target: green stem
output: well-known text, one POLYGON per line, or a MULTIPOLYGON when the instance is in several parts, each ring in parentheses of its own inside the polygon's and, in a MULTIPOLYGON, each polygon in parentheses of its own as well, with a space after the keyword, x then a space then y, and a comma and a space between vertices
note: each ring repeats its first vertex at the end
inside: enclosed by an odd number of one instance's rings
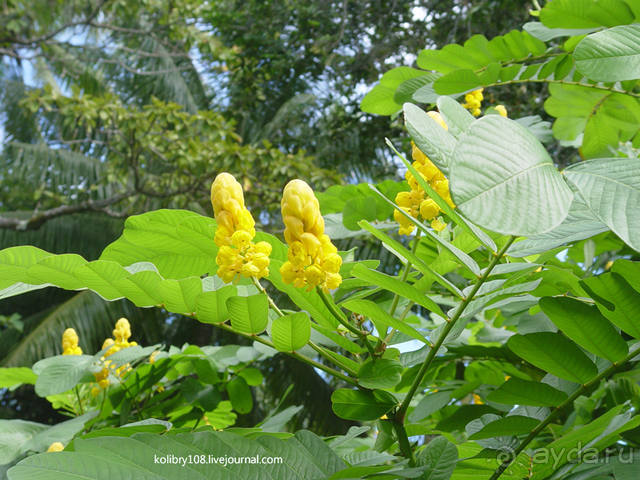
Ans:
POLYGON ((267 298, 270 306, 280 317, 284 316, 284 314, 269 295, 266 290, 260 283, 258 279, 254 277, 251 277, 253 283, 260 292, 264 294, 267 298))
MULTIPOLYGON (((407 262, 404 267, 400 280, 404 283, 406 281, 410 272, 412 265, 409 259, 407 259, 407 262)), ((389 314, 393 316, 397 308, 399 301, 400 296, 396 293, 394 296, 390 309, 389 314)), ((417 230, 412 248, 412 253, 415 254, 419 243, 419 239, 421 234, 421 230, 417 230)))
POLYGON ((512 235, 507 242, 499 252, 495 256, 480 278, 477 281, 469 294, 462 302, 453 317, 449 320, 438 339, 428 353, 409 390, 396 414, 399 421, 404 422, 405 415, 411 401, 428 370, 438 351, 444 342, 447 336, 457 321, 462 315, 467 307, 500 260, 515 239, 512 235))
POLYGON ((395 432, 397 437, 400 450, 405 457, 409 459, 409 464, 412 468, 415 464, 415 458, 406 431, 405 427, 403 422, 399 422, 394 419, 391 420, 395 432))
POLYGON ((82 415, 84 414, 84 410, 82 404, 82 402, 79 395, 78 387, 77 384, 74 388, 80 411, 81 416, 82 415))
MULTIPOLYGON (((267 297, 270 307, 281 317, 285 315, 269 295, 264 287, 260 283, 258 279, 254 277, 251 277, 254 284, 258 289, 262 293, 267 297)), ((332 363, 337 366, 344 368, 343 366, 336 363, 334 359, 330 356, 326 354, 322 348, 310 340, 309 339, 308 344, 317 352, 324 358, 332 363)), ((350 375, 357 376, 355 372, 345 369, 350 375)))
POLYGON ((367 333, 357 328, 350 323, 342 311, 330 300, 326 294, 321 288, 317 288, 317 292, 325 305, 336 319, 340 323, 357 336, 360 337, 373 359, 376 355, 372 345, 368 342, 367 333))
POLYGON ((640 346, 633 350, 622 360, 618 362, 614 362, 610 367, 604 370, 590 381, 584 384, 563 402, 559 405, 543 420, 537 425, 515 450, 512 455, 501 464, 492 475, 489 480, 497 480, 513 461, 535 438, 543 429, 556 419, 562 410, 573 403, 577 398, 599 382, 610 375, 621 366, 640 354, 640 346))
MULTIPOLYGON (((349 377, 334 369, 296 352, 281 352, 321 370, 354 386, 358 386, 357 381, 349 377)), ((236 330, 230 326, 223 323, 217 323, 215 326, 235 334, 240 335, 246 338, 263 344, 271 348, 276 349, 273 343, 261 337, 243 333, 236 330)))

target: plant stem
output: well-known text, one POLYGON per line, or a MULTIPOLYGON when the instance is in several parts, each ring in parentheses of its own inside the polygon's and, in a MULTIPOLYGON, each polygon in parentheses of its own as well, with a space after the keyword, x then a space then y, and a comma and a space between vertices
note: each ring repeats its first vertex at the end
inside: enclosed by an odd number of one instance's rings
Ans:
MULTIPOLYGON (((281 352, 299 360, 321 370, 354 386, 358 386, 357 381, 349 377, 334 369, 296 352, 281 352)), ((235 334, 240 335, 248 339, 259 342, 274 349, 276 349, 272 342, 261 337, 247 334, 237 331, 230 326, 223 323, 217 323, 215 326, 235 334)))
MULTIPOLYGON (((260 283, 258 279, 254 277, 251 277, 254 284, 258 289, 262 293, 267 297, 270 307, 281 317, 285 316, 281 309, 280 309, 269 295, 264 287, 260 283)), ((344 369, 344 367, 335 362, 333 358, 325 353, 323 349, 310 340, 309 339, 308 343, 313 349, 321 355, 321 356, 335 365, 340 367, 344 369)), ((356 376, 357 374, 350 370, 345 369, 350 375, 356 376)))
POLYGON ((83 415, 84 413, 84 411, 81 400, 79 394, 78 388, 77 384, 74 388, 80 411, 80 414, 83 415))
POLYGON ((375 358, 376 354, 372 346, 369 342, 367 337, 367 333, 357 328, 350 323, 342 311, 328 298, 326 294, 321 288, 317 288, 317 292, 325 305, 336 319, 340 323, 357 336, 361 338, 372 358, 375 358))
MULTIPOLYGON (((406 281, 410 272, 412 265, 409 259, 407 259, 407 262, 404 267, 400 281, 405 282, 406 281)), ((397 308, 399 301, 400 296, 396 293, 394 296, 390 309, 389 314, 393 316, 397 308)), ((414 255, 416 253, 419 242, 421 231, 418 229, 415 236, 413 245, 411 250, 414 255)))
POLYGON ((498 264, 500 260, 515 239, 512 235, 507 242, 495 256, 483 274, 477 281, 469 294, 462 302, 454 315, 448 322, 438 339, 428 353, 409 390, 396 414, 399 421, 404 422, 405 415, 410 403, 439 349, 444 342, 447 336, 457 321, 462 315, 464 311, 489 276, 494 267, 498 264))
POLYGON ((394 419, 391 420, 395 432, 397 437, 400 450, 405 457, 409 459, 409 465, 413 467, 415 464, 415 459, 406 431, 405 427, 403 422, 399 422, 394 419))
POLYGON ((497 480, 513 461, 535 438, 540 432, 556 418, 564 408, 572 404, 579 396, 602 380, 610 375, 621 366, 640 354, 640 347, 637 347, 628 354, 625 358, 618 362, 614 362, 610 367, 604 370, 588 382, 584 384, 579 388, 563 402, 554 409, 545 419, 540 422, 520 444, 514 451, 512 455, 501 464, 492 475, 489 480, 497 480))
POLYGON ((254 277, 251 277, 252 280, 257 289, 267 297, 270 306, 280 317, 284 316, 284 314, 269 295, 266 290, 260 283, 258 279, 254 277))

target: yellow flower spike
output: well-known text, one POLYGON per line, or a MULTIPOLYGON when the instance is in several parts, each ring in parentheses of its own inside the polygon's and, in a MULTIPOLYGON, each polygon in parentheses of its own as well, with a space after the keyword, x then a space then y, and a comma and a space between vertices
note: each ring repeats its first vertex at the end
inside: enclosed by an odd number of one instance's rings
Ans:
POLYGON ((507 116, 507 111, 504 105, 499 104, 494 107, 495 109, 501 116, 506 118, 508 115, 507 116))
MULTIPOLYGON (((401 210, 415 218, 422 217, 423 220, 432 220, 440 213, 440 209, 436 202, 428 196, 417 180, 409 170, 405 176, 409 184, 410 191, 399 192, 394 200, 401 210)), ((412 157, 414 161, 412 165, 429 185, 453 208, 455 207, 450 195, 448 181, 444 175, 430 159, 412 142, 412 157)), ((397 209, 394 212, 394 219, 399 225, 398 234, 403 235, 409 235, 415 230, 415 225, 397 209)), ((444 128, 448 128, 441 116, 438 112, 426 112, 444 128)), ((444 229, 445 224, 440 220, 432 222, 432 227, 437 227, 438 231, 444 229)))
POLYGON ((62 339, 62 348, 63 350, 62 355, 82 355, 83 352, 81 348, 78 346, 79 338, 76 332, 73 328, 68 328, 63 332, 62 339))
POLYGON ((269 257, 272 248, 270 244, 266 242, 254 243, 255 231, 255 221, 245 206, 242 187, 231 174, 224 172, 216 177, 211 188, 211 200, 216 220, 218 224, 214 240, 219 249, 216 259, 218 267, 217 275, 226 283, 231 283, 239 276, 261 278, 269 275, 269 257))
POLYGON ((319 203, 312 190, 304 181, 296 179, 289 182, 284 188, 281 206, 282 215, 285 226, 284 237, 289 246, 288 253, 288 259, 279 270, 284 280, 298 288, 321 286, 325 291, 337 288, 342 283, 342 278, 339 273, 342 261, 330 239, 324 232, 324 220, 320 212, 319 203))
POLYGON ((118 320, 113 331, 113 335, 115 339, 115 343, 119 344, 123 344, 128 343, 128 340, 131 336, 131 329, 129 321, 123 317, 118 320))
POLYGON ((64 446, 61 442, 54 442, 48 447, 47 451, 48 453, 53 452, 59 452, 63 451, 65 447, 64 446))

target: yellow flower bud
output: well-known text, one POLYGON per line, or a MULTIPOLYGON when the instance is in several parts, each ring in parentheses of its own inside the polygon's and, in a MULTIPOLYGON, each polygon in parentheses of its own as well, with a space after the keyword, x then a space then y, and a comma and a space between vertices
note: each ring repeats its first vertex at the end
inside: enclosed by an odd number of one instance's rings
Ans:
POLYGON ((68 328, 63 332, 62 339, 62 348, 63 350, 62 355, 80 355, 83 353, 81 348, 78 346, 79 338, 76 332, 73 328, 68 328))
POLYGON ((495 109, 501 116, 505 117, 509 116, 507 114, 507 111, 504 105, 499 104, 494 107, 495 109))
POLYGON ((242 188, 232 175, 226 172, 218 175, 211 186, 211 199, 215 217, 218 224, 214 240, 219 247, 216 262, 218 266, 217 275, 226 283, 233 282, 238 275, 249 277, 261 278, 269 275, 269 256, 271 252, 271 245, 266 242, 252 243, 255 236, 255 221, 245 206, 242 188))
POLYGON ((296 179, 289 182, 284 188, 281 206, 282 215, 285 226, 284 237, 289 246, 288 253, 288 260, 282 265, 280 272, 285 283, 290 283, 299 288, 306 287, 310 289, 316 286, 320 286, 325 290, 337 288, 343 280, 339 273, 342 261, 330 239, 324 232, 324 220, 320 212, 319 203, 312 190, 304 181, 296 179))
POLYGON ((434 200, 430 198, 428 198, 420 204, 420 215, 426 220, 430 220, 434 218, 440 211, 438 206, 434 200))
POLYGON ((48 447, 47 452, 58 452, 63 451, 65 447, 64 446, 61 442, 54 442, 48 447))

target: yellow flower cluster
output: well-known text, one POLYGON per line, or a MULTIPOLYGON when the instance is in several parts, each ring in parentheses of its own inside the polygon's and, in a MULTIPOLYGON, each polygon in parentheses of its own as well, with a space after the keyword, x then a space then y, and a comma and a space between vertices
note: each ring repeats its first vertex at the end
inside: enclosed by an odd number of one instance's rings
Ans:
MULTIPOLYGON (((428 196, 411 172, 407 171, 405 176, 412 190, 400 192, 396 195, 395 201, 404 211, 413 217, 431 221, 431 227, 437 231, 443 230, 446 225, 441 219, 436 218, 440 212, 440 208, 434 200, 428 196)), ((429 184, 451 207, 455 207, 450 195, 448 181, 444 175, 418 147, 412 143, 412 157, 414 161, 412 165, 429 184)), ((394 218, 399 224, 399 235, 410 235, 416 226, 399 211, 395 209, 394 218)), ((438 112, 427 112, 430 116, 440 124, 445 129, 449 128, 438 112)))
MULTIPOLYGON (((99 372, 93 374, 100 388, 105 389, 110 385, 109 378, 111 361, 104 359, 107 357, 125 348, 138 345, 135 341, 130 342, 128 341, 131 336, 131 329, 129 321, 125 318, 120 318, 116 323, 115 328, 112 333, 114 338, 106 338, 102 346, 102 350, 108 349, 102 358, 104 365, 103 369, 99 372)), ((127 363, 114 370, 117 375, 122 376, 130 369, 127 363)), ((91 393, 95 396, 100 392, 95 386, 91 393)))
POLYGON ((63 350, 62 355, 82 355, 83 351, 78 344, 79 338, 76 332, 73 328, 68 328, 63 332, 62 339, 62 348, 63 350))
POLYGON ((324 220, 321 215, 318 201, 309 185, 301 180, 297 179, 289 182, 284 188, 281 206, 282 215, 285 226, 284 236, 288 246, 288 259, 279 270, 285 283, 291 283, 298 288, 307 287, 309 291, 316 286, 321 286, 325 291, 336 288, 342 283, 342 278, 339 272, 342 261, 330 239, 324 232, 324 220))
POLYGON ((475 116, 479 116, 481 113, 481 105, 483 98, 483 89, 481 88, 468 93, 465 96, 465 103, 462 104, 463 107, 467 109, 475 116))
POLYGON ((245 206, 242 188, 233 176, 226 172, 218 175, 211 186, 211 200, 216 220, 218 224, 214 240, 219 248, 216 261, 219 267, 217 274, 225 283, 230 283, 239 275, 258 278, 269 276, 269 258, 272 248, 270 244, 266 242, 255 243, 251 240, 255 237, 255 221, 245 206))

